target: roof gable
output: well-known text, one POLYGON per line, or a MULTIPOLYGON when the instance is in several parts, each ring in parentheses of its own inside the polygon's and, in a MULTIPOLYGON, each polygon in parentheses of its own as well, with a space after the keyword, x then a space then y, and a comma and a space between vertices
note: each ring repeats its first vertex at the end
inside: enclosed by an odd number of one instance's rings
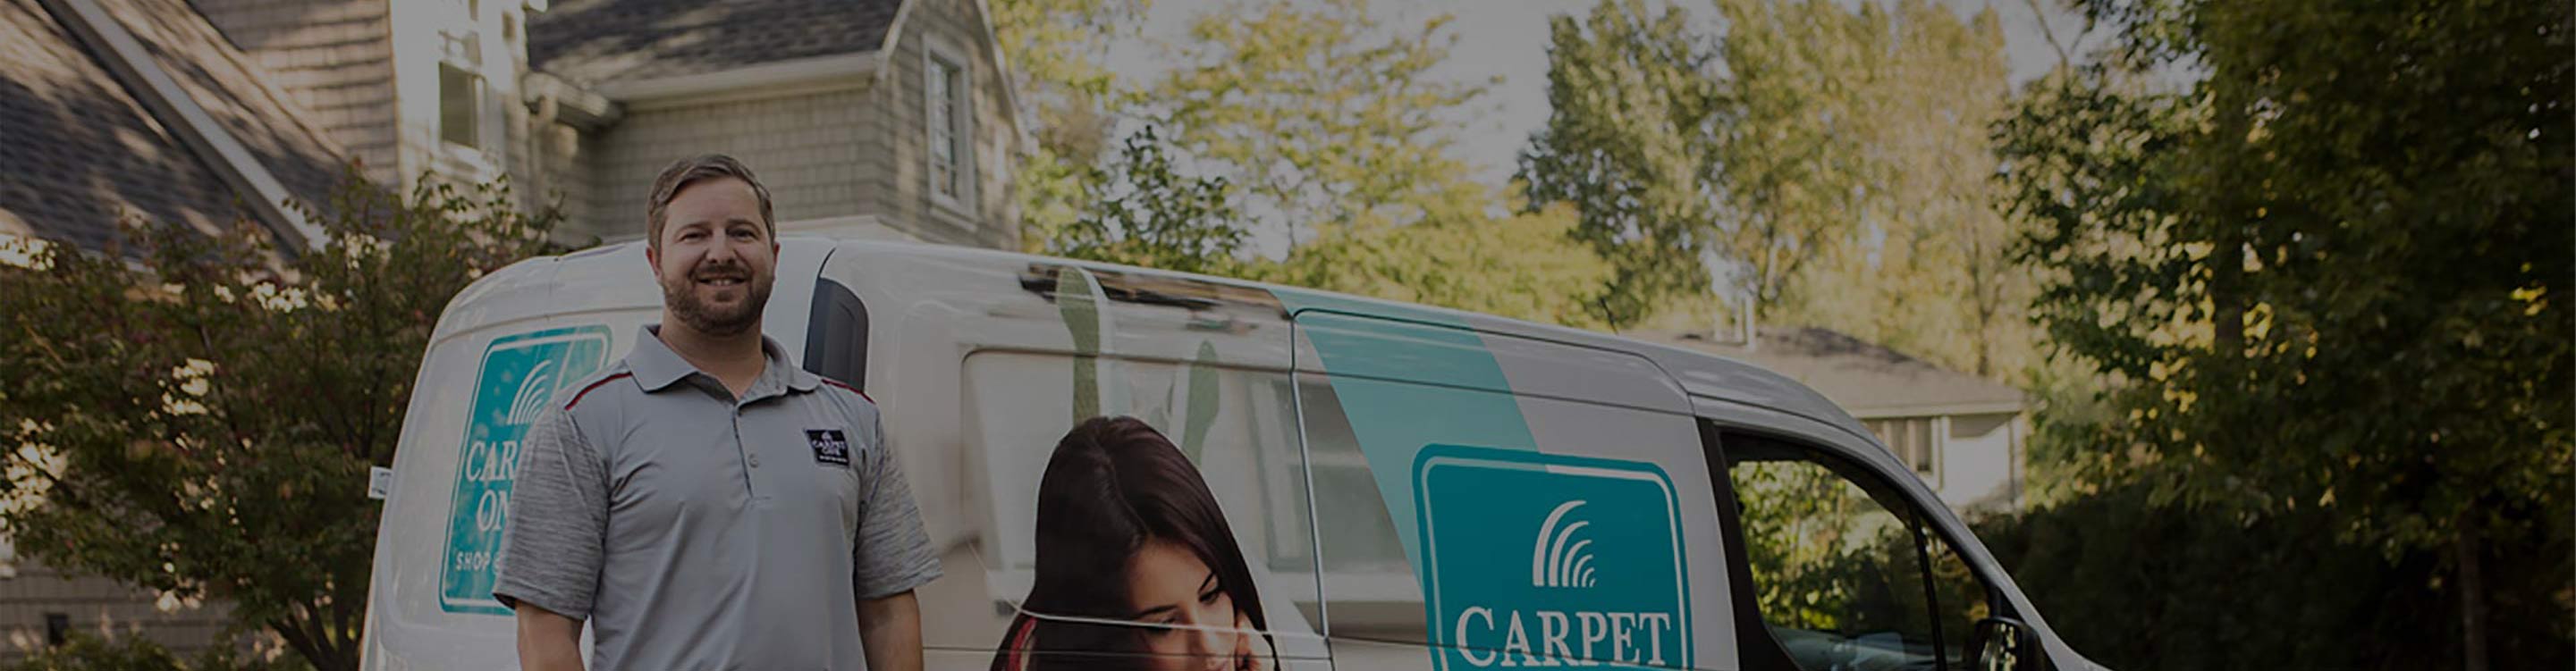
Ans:
POLYGON ((698 0, 560 0, 528 20, 530 66, 584 86, 720 72, 749 66, 827 56, 869 53, 880 50, 900 8, 901 0, 729 0, 721 3, 698 0))
MULTIPOLYGON (((103 248, 119 237, 120 216, 131 214, 211 231, 251 215, 241 204, 257 195, 237 192, 225 178, 219 157, 203 155, 180 136, 182 120, 159 118, 93 49, 39 0, 0 0, 0 53, 12 66, 0 71, 0 165, 13 166, 0 180, 0 231, 52 239, 91 249, 103 248)), ((183 0, 94 0, 98 8, 141 43, 153 63, 292 197, 321 210, 339 177, 344 155, 304 119, 303 112, 183 0)))

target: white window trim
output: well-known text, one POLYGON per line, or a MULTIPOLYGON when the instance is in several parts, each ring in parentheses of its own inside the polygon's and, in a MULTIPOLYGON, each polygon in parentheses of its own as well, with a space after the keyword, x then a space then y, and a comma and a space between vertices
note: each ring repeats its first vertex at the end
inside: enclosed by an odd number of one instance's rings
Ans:
MULTIPOLYGON (((446 141, 443 92, 432 140, 438 158, 444 162, 464 166, 477 180, 498 176, 500 160, 509 139, 505 127, 508 103, 486 65, 493 61, 487 52, 496 46, 483 41, 482 36, 497 29, 499 15, 508 12, 504 7, 484 8, 479 0, 451 0, 450 27, 437 31, 440 42, 438 65, 453 67, 473 77, 477 88, 473 134, 477 144, 471 148, 446 141), (479 9, 495 9, 488 13, 479 9)), ((517 51, 514 46, 505 43, 497 46, 506 50, 517 51)), ((504 59, 504 67, 511 67, 514 60, 504 59)))
POLYGON ((975 75, 971 60, 965 58, 962 50, 935 35, 924 34, 922 72, 924 152, 923 157, 924 189, 933 205, 949 214, 973 222, 975 215, 980 173, 975 140, 975 75), (931 140, 936 134, 933 111, 940 102, 928 97, 929 83, 938 73, 942 61, 956 68, 958 77, 949 94, 958 99, 951 121, 955 151, 952 171, 958 182, 957 194, 953 197, 942 193, 932 181, 935 176, 929 168, 931 140))

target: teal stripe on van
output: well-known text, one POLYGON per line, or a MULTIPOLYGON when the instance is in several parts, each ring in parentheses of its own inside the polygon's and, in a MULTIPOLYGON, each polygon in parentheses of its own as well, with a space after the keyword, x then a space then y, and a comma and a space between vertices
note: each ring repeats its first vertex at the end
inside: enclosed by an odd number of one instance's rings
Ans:
POLYGON ((1365 457, 1411 566, 1422 567, 1411 468, 1418 453, 1430 444, 1467 445, 1492 449, 1536 451, 1535 441, 1499 363, 1468 324, 1449 315, 1400 305, 1364 302, 1324 294, 1274 288, 1274 294, 1295 318, 1297 333, 1304 335, 1322 361, 1297 361, 1298 370, 1325 373, 1365 457))

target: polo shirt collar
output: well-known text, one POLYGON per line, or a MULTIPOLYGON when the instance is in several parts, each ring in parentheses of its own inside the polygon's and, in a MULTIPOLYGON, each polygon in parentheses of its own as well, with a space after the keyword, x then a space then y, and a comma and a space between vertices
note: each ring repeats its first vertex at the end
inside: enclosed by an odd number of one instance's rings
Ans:
MULTIPOLYGON (((659 339, 659 324, 649 324, 639 328, 637 343, 627 356, 627 363, 639 385, 647 392, 656 392, 678 382, 699 371, 659 339)), ((763 334, 761 344, 766 363, 760 379, 756 380, 745 395, 753 397, 761 396, 764 388, 776 388, 781 386, 801 392, 811 392, 820 385, 820 377, 788 363, 782 344, 763 334)))

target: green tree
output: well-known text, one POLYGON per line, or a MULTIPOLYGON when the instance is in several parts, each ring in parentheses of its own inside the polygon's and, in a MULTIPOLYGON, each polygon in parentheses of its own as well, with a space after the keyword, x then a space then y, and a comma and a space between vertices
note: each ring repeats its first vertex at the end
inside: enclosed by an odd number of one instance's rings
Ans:
POLYGON ((369 466, 390 466, 420 358, 444 303, 474 278, 543 249, 555 215, 521 215, 504 189, 453 190, 427 186, 403 203, 353 177, 323 217, 329 242, 281 263, 255 225, 244 223, 217 237, 171 223, 130 226, 137 247, 93 255, 45 244, 17 255, 25 263, 0 265, 0 329, 12 342, 0 354, 0 463, 0 520, 20 551, 53 565, 165 592, 230 600, 240 621, 273 631, 318 670, 356 669, 379 508, 364 495, 369 466))
POLYGON ((1131 93, 1104 62, 1110 46, 1120 39, 1136 37, 1139 22, 1150 6, 1150 0, 996 0, 991 3, 995 37, 1012 72, 1022 110, 1016 110, 1035 141, 1023 144, 1013 176, 1025 243, 1033 252, 1080 216, 1105 173, 1095 170, 1105 157, 1116 115, 1126 107, 1131 93))
POLYGON ((1709 69, 1715 56, 1691 28, 1686 11, 1674 7, 1651 13, 1642 0, 1603 0, 1584 17, 1561 15, 1550 18, 1549 119, 1522 154, 1518 173, 1530 204, 1570 203, 1579 215, 1577 234, 1617 269, 1595 316, 1619 327, 1642 321, 1673 299, 1707 294, 1710 277, 1702 256, 1722 249, 1720 209, 1713 196, 1720 190, 1715 132, 1721 92, 1709 69))
POLYGON ((1997 206, 2001 189, 1991 178, 2001 164, 1989 141, 1990 126, 2003 115, 2010 94, 2000 21, 1989 8, 1964 21, 1951 8, 1923 0, 1890 1, 1884 34, 1868 11, 1848 12, 1836 22, 1867 27, 1859 35, 1830 31, 1805 39, 1850 39, 1861 47, 1842 76, 1853 89, 1835 113, 1855 120, 1835 136, 1836 153, 1855 156, 1860 192, 1853 231, 1813 265, 1793 305, 1795 316, 1988 378, 2016 378, 2031 362, 2035 335, 2020 316, 2031 286, 2006 250, 2015 230, 1997 206))
POLYGON ((1227 183, 1221 178, 1190 177, 1180 174, 1154 127, 1148 126, 1126 139, 1119 159, 1106 171, 1114 174, 1087 180, 1092 186, 1084 213, 1046 242, 1046 252, 1063 256, 1181 271, 1222 275, 1239 274, 1243 266, 1242 247, 1247 235, 1227 183))
MULTIPOLYGON (((2039 85, 1999 130, 2016 212, 2037 224, 2021 253, 2049 270, 2037 307, 2056 343, 2117 382, 2105 399, 2120 411, 2101 423, 2073 427, 2101 470, 2152 473, 2162 496, 2271 516, 2323 508, 2341 536, 2391 553, 2439 549, 2458 616, 2457 647, 2463 668, 2488 668, 2488 567, 2507 549, 2565 537, 2574 448, 2565 410, 2576 395, 2565 294, 2576 267, 2576 163, 2571 163, 2571 9, 2563 2, 2391 2, 2366 10, 2324 0, 2087 0, 2080 7, 2121 31, 2114 57, 2039 85), (2177 71, 2199 76, 2182 91, 2159 92, 2138 82, 2177 71)), ((2572 608, 2563 564, 2553 580, 2558 611, 2572 608)))
POLYGON ((1602 317, 1615 324, 1634 323, 1687 298, 1746 296, 1770 318, 1830 327, 1994 378, 2026 365, 2033 334, 2016 323, 2028 289, 2007 253, 2011 222, 1997 212, 1991 175, 1999 164, 1986 139, 2008 96, 2000 23, 1991 10, 1964 21, 1949 8, 1924 0, 1869 2, 1726 0, 1717 6, 1728 27, 1722 39, 1696 34, 1684 9, 1636 0, 1602 0, 1586 16, 1557 16, 1551 23, 1549 123, 1535 135, 1519 166, 1532 202, 1572 201, 1583 214, 1582 235, 1620 268, 1602 317))
POLYGON ((1723 84, 1725 103, 1714 126, 1721 214, 1721 258, 1727 265, 1723 283, 1730 291, 1751 297, 1756 311, 1790 308, 1806 296, 1796 290, 1814 262, 1831 257, 1854 239, 1872 196, 1868 148, 1848 139, 1868 136, 1874 120, 1863 103, 1871 68, 1891 27, 1877 4, 1863 3, 1855 14, 1832 0, 1720 0, 1719 11, 1728 26, 1719 53, 1729 72, 1723 84))
POLYGON ((1330 225, 1361 232, 1429 220, 1479 217, 1489 193, 1468 180, 1469 166, 1451 153, 1455 139, 1447 133, 1485 92, 1486 85, 1448 82, 1429 75, 1456 41, 1445 15, 1430 19, 1417 31, 1387 36, 1365 0, 1330 0, 1312 5, 1281 0, 1248 0, 1200 15, 1174 54, 1180 64, 1152 87, 1149 101, 1201 172, 1225 177, 1243 191, 1245 211, 1261 230, 1277 232, 1293 244, 1330 225))
POLYGON ((1287 261, 1258 268, 1256 277, 1270 281, 1578 327, 1600 327, 1598 304, 1614 269, 1576 236, 1578 216, 1570 205, 1559 204, 1531 211, 1512 206, 1503 214, 1434 220, 1407 225, 1357 229, 1334 226, 1292 252, 1287 261))
MULTIPOLYGON (((1417 30, 1392 33, 1372 15, 1367 0, 1333 0, 1313 4, 1263 0, 1236 3, 1196 18, 1188 39, 1173 50, 1181 64, 1153 86, 1149 112, 1168 126, 1180 169, 1222 178, 1237 191, 1248 231, 1286 238, 1285 258, 1253 258, 1240 267, 1241 275, 1270 281, 1575 325, 1598 324, 1589 314, 1608 272, 1597 255, 1569 235, 1575 222, 1571 209, 1536 207, 1524 212, 1503 193, 1473 181, 1447 130, 1473 114, 1487 84, 1449 82, 1432 76, 1456 40, 1446 15, 1429 19, 1417 30)), ((1202 216, 1200 226, 1228 226, 1202 216)))

